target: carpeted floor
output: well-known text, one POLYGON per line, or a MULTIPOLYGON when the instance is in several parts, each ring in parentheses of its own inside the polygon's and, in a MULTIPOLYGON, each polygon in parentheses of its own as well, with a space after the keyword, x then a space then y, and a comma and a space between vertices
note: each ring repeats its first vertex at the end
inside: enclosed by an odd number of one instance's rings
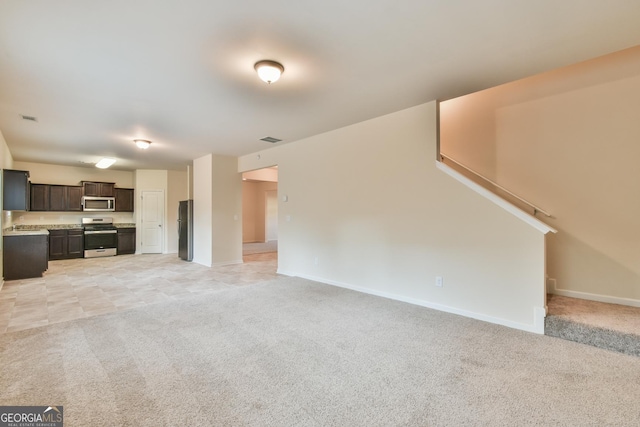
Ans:
POLYGON ((64 405, 65 426, 545 426, 637 426, 640 418, 640 359, 558 339, 524 332, 296 278, 280 277, 251 286, 223 288, 218 292, 43 327, 0 335, 0 405, 64 405))

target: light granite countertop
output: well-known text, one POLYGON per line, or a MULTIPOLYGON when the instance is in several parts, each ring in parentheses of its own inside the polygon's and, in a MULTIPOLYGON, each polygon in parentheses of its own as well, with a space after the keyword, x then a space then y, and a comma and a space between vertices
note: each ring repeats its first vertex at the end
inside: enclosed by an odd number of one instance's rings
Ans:
MULTIPOLYGON (((2 233, 13 232, 23 232, 47 230, 74 229, 82 229, 84 225, 80 224, 21 224, 16 226, 15 230, 11 227, 5 228, 2 233)), ((133 223, 114 223, 113 225, 117 228, 135 228, 137 224, 133 223)))
POLYGON ((49 231, 46 229, 22 230, 18 229, 14 230, 10 228, 3 231, 3 236, 20 236, 43 235, 48 235, 49 231))

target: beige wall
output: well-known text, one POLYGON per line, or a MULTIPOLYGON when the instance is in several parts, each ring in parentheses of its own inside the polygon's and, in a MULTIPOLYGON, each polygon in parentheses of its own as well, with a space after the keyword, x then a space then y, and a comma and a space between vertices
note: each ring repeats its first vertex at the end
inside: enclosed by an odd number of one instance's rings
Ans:
POLYGON ((242 216, 243 238, 243 243, 258 242, 256 235, 256 231, 258 198, 258 182, 243 181, 242 186, 242 216))
POLYGON ((243 228, 243 242, 264 242, 267 240, 266 219, 266 192, 276 190, 276 192, 278 187, 277 182, 242 181, 242 198, 243 202, 242 209, 243 220, 242 224, 243 228))
POLYGON ((277 167, 271 167, 269 168, 265 168, 257 170, 245 172, 242 174, 243 180, 246 180, 276 182, 278 181, 278 171, 277 167))
MULTIPOLYGON (((3 135, 0 130, 0 168, 5 169, 14 169, 14 163, 13 158, 10 152, 3 135)), ((7 212, 3 211, 3 214, 1 220, 2 221, 0 229, 6 227, 11 226, 12 221, 12 217, 11 212, 7 212)), ((0 185, 0 209, 3 201, 2 195, 2 190, 4 186, 0 185)), ((0 174, 0 184, 3 177, 0 174)), ((0 247, 1 249, 1 242, 0 247)))
POLYGON ((193 262, 211 267, 213 262, 212 257, 212 228, 213 192, 212 188, 213 184, 212 153, 193 160, 193 224, 194 228, 193 251, 193 262))
MULTIPOLYGON (((493 109, 479 110, 473 100, 466 97, 460 97, 440 104, 440 115, 446 119, 440 129, 441 153, 446 156, 451 156, 457 161, 465 166, 474 165, 474 171, 495 182, 497 173, 496 166, 496 154, 495 115, 493 109)), ((486 94, 491 97, 491 92, 486 94)), ((466 174, 464 170, 460 171, 466 174)))
POLYGON ((212 259, 213 265, 220 265, 234 263, 242 263, 242 178, 237 169, 237 157, 214 155, 212 160, 213 170, 212 177, 213 211, 212 215, 213 225, 212 259))
POLYGON ((242 178, 237 169, 237 158, 210 154, 194 160, 193 170, 194 206, 194 262, 208 266, 242 263, 242 178))
POLYGON ((13 163, 14 163, 12 155, 7 145, 3 135, 0 130, 0 166, 4 169, 13 169, 13 163))
POLYGON ((640 47, 535 77, 463 97, 468 111, 475 110, 482 120, 461 120, 457 115, 461 99, 444 102, 441 106, 442 128, 441 150, 465 159, 466 163, 479 170, 495 168, 495 176, 499 183, 552 213, 555 219, 540 218, 560 231, 549 239, 548 275, 556 280, 558 291, 567 295, 634 305, 640 305, 640 224, 639 169, 636 164, 640 156, 640 95, 640 47), (477 156, 478 144, 495 157, 495 163, 487 163, 489 155, 477 156), (456 139, 460 134, 477 135, 478 139, 456 139), (464 126, 464 131, 449 130, 464 126))
POLYGON ((277 164, 279 169, 279 272, 300 276, 532 331, 542 332, 544 304, 544 235, 440 171, 435 167, 436 137, 436 102, 426 104, 275 148, 239 158, 239 172, 277 164), (435 287, 435 276, 444 277, 444 287, 435 287))
POLYGON ((123 171, 107 169, 101 169, 94 167, 77 167, 47 164, 26 162, 14 162, 14 169, 23 170, 28 170, 30 173, 30 179, 32 183, 45 184, 72 185, 80 185, 81 181, 114 182, 117 187, 130 188, 134 188, 134 173, 130 171, 123 171))

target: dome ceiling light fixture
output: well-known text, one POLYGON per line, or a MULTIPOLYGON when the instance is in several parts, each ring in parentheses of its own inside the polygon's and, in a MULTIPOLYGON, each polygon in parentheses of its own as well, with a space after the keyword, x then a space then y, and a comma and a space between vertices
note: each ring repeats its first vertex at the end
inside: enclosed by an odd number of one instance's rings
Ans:
POLYGON ((151 141, 140 139, 135 139, 134 141, 137 147, 144 150, 148 149, 151 143, 151 141))
POLYGON ((276 82, 284 71, 284 67, 279 63, 275 61, 269 60, 262 60, 254 64, 254 68, 257 72, 260 79, 269 84, 276 82))

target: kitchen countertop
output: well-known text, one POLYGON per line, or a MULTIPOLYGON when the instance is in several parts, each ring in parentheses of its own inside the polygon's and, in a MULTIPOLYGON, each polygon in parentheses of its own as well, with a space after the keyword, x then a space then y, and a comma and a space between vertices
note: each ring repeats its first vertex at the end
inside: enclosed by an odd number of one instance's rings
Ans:
POLYGON ((136 228, 136 224, 134 223, 114 223, 113 225, 117 228, 136 228))
MULTIPOLYGON (((28 231, 46 229, 46 230, 63 229, 80 229, 84 227, 80 224, 39 224, 35 225, 21 224, 16 226, 16 231, 28 231)), ((7 229, 11 231, 11 228, 7 229)))
MULTIPOLYGON (((39 224, 35 225, 31 224, 23 224, 19 225, 16 225, 16 232, 22 232, 48 230, 73 229, 82 229, 84 225, 80 224, 39 224)), ((113 225, 117 228, 136 228, 136 223, 114 223, 113 225)), ((14 231, 11 227, 3 229, 4 234, 8 231, 14 231)))
POLYGON ((3 236, 19 236, 42 235, 48 235, 49 231, 45 229, 27 230, 19 230, 21 229, 16 230, 8 229, 3 231, 3 236))

